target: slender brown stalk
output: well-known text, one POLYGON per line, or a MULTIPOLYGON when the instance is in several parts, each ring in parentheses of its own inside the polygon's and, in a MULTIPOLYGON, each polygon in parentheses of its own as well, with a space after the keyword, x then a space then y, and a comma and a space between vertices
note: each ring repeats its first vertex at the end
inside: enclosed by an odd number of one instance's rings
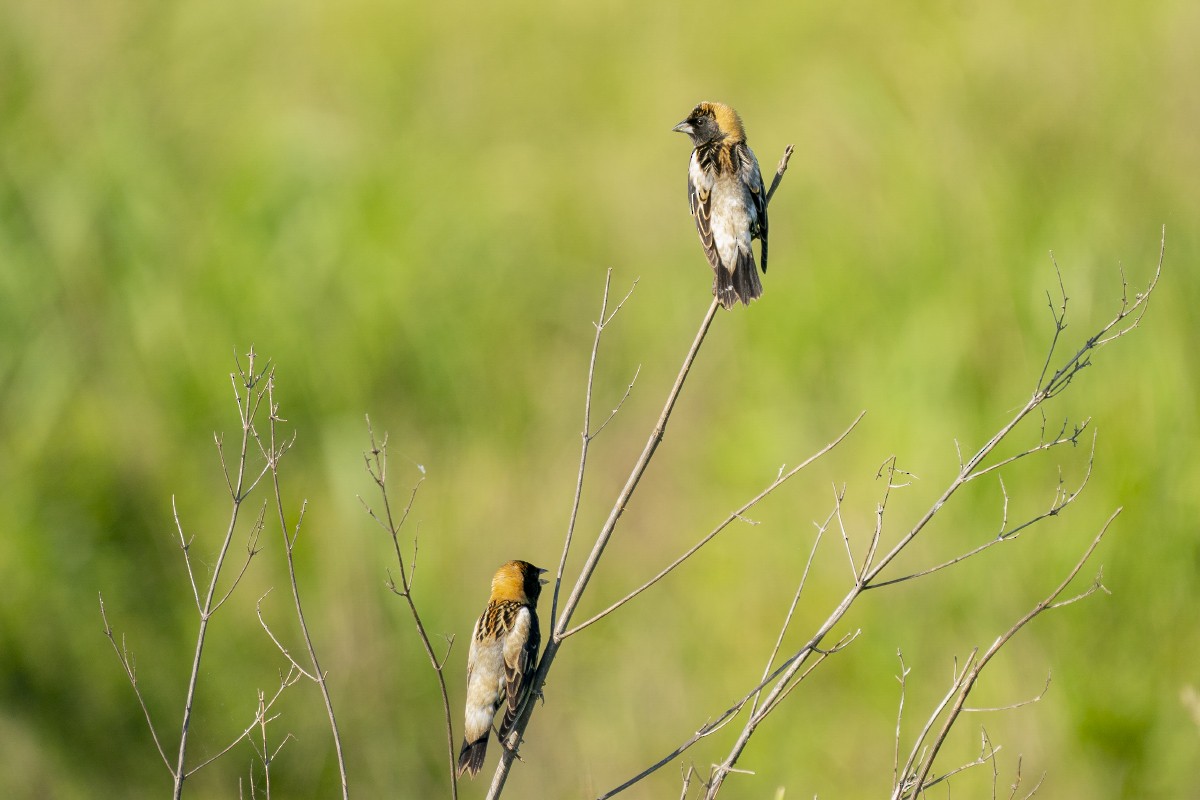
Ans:
POLYGON ((279 475, 279 460, 295 442, 295 436, 284 442, 277 441, 276 423, 287 421, 279 416, 279 409, 274 399, 274 375, 269 375, 267 383, 267 390, 269 406, 269 441, 264 443, 256 432, 255 437, 267 460, 267 464, 271 474, 274 493, 275 507, 282 536, 293 603, 301 634, 308 656, 311 669, 303 672, 318 685, 330 727, 339 773, 342 798, 347 800, 349 796, 348 780, 342 743, 330 694, 326 674, 321 668, 318 655, 302 605, 294 561, 294 548, 301 530, 307 503, 302 504, 295 526, 290 532, 283 503, 279 475))
MULTIPOLYGON (((752 695, 773 682, 758 712, 751 714, 725 760, 715 769, 705 796, 710 799, 717 796, 727 775, 732 772, 759 724, 795 686, 812 654, 827 652, 819 649, 821 643, 843 619, 864 591, 886 585, 880 578, 881 574, 920 533, 962 486, 977 477, 993 470, 994 466, 986 467, 982 464, 1025 418, 1066 388, 1080 371, 1090 365, 1093 351, 1131 332, 1139 326, 1161 273, 1165 246, 1165 229, 1156 269, 1146 289, 1130 298, 1122 275, 1123 294, 1119 311, 1053 373, 1048 372, 1065 323, 1067 299, 1064 292, 1060 311, 1051 305, 1056 330, 1037 389, 1028 402, 965 462, 960 461, 960 468, 947 487, 929 508, 886 554, 875 560, 882 532, 882 520, 887 494, 878 509, 878 518, 868 551, 847 594, 805 644, 782 663, 769 678, 752 691, 752 695)), ((652 767, 602 797, 609 797, 627 788, 675 758, 701 737, 694 736, 652 767)), ((1050 510, 1021 525, 1017 530, 1058 514, 1079 492, 1065 493, 1060 487, 1050 510)), ((1083 427, 1077 427, 1074 436, 1060 436, 1050 446, 1073 442, 1083 427)), ((892 475, 897 472, 892 458, 888 473, 888 491, 895 486, 892 475)), ((1022 453, 1020 457, 1049 449, 1040 445, 1022 453)), ((987 549, 977 548, 953 563, 987 549)), ((736 703, 726 714, 735 713, 742 707, 736 703)), ((951 564, 947 563, 919 574, 927 574, 951 564)), ((1011 537, 1015 531, 1005 532, 1001 534, 1011 537)))
POLYGON ((256 374, 256 355, 252 347, 248 357, 248 365, 231 376, 242 427, 242 434, 235 477, 231 479, 226 473, 227 484, 230 488, 231 506, 227 526, 199 612, 200 620, 186 693, 177 758, 173 770, 173 799, 178 800, 182 796, 184 781, 189 773, 185 766, 190 727, 201 663, 208 627, 214 611, 218 581, 238 523, 242 504, 249 492, 262 476, 266 468, 247 485, 247 472, 249 447, 254 435, 254 420, 266 393, 260 385, 264 377, 270 374, 269 364, 256 374))
POLYGON ((839 445, 854 429, 866 414, 862 411, 844 431, 802 462, 777 478, 757 495, 728 516, 715 528, 707 534, 653 577, 616 602, 587 620, 560 634, 559 638, 564 639, 579 632, 614 612, 656 584, 697 552, 735 521, 742 519, 747 512, 801 471, 839 445))
POLYGON ((394 513, 387 487, 387 435, 381 443, 377 441, 368 416, 367 423, 371 449, 364 457, 368 471, 379 490, 382 506, 382 514, 378 514, 363 499, 359 498, 367 512, 385 532, 392 542, 400 579, 399 586, 389 573, 388 588, 406 601, 421 643, 434 672, 442 701, 443 721, 446 735, 449 781, 452 799, 457 800, 458 792, 453 722, 443 668, 455 641, 451 637, 444 655, 439 659, 434 650, 413 596, 413 583, 416 571, 417 545, 415 535, 413 542, 413 555, 411 563, 407 567, 399 540, 400 532, 407 521, 424 477, 419 480, 413 488, 398 518, 394 513))
MULTIPOLYGON (((964 668, 964 673, 955 683, 947 700, 953 697, 954 701, 938 733, 927 750, 921 753, 924 735, 916 743, 892 793, 893 800, 917 796, 932 783, 928 778, 934 762, 951 729, 965 708, 966 700, 983 670, 995 655, 1028 623, 1046 611, 1078 601, 1103 588, 1098 577, 1091 587, 1079 595, 1061 602, 1057 600, 1076 577, 1096 549, 1121 510, 1117 509, 1108 519, 1063 581, 1048 595, 1003 634, 976 660, 974 652, 964 668)), ((930 720, 931 725, 945 704, 945 700, 930 720)))
POLYGON ((595 370, 601 338, 604 330, 636 289, 637 281, 609 315, 608 305, 612 271, 611 267, 606 273, 604 291, 598 320, 595 324, 595 335, 589 363, 585 395, 584 416, 581 437, 581 451, 574 495, 562 552, 555 580, 550 619, 556 619, 563 576, 572 541, 581 502, 588 455, 591 443, 620 410, 630 393, 640 371, 640 366, 620 402, 616 405, 607 419, 593 432, 591 428, 591 411, 595 370))

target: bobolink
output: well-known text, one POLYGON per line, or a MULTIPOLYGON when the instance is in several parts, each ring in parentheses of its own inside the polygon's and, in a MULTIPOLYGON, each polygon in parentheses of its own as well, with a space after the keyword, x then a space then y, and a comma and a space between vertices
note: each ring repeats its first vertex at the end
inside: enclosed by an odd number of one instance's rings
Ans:
POLYGON ((739 300, 745 305, 762 295, 762 287, 755 264, 751 243, 754 238, 761 240, 761 267, 764 275, 767 267, 767 219, 766 194, 758 162, 747 144, 741 119, 733 108, 717 102, 702 102, 695 107, 689 116, 672 129, 689 135, 694 145, 688 172, 689 205, 706 255, 714 273, 713 293, 727 310, 739 300))
POLYGON ((524 561, 509 561, 493 575, 488 606, 473 628, 468 661, 464 738, 458 761, 458 776, 468 771, 473 778, 482 767, 495 713, 502 702, 507 704, 499 732, 502 742, 511 730, 523 705, 537 661, 540 637, 536 606, 544 580, 539 576, 546 571, 524 561))

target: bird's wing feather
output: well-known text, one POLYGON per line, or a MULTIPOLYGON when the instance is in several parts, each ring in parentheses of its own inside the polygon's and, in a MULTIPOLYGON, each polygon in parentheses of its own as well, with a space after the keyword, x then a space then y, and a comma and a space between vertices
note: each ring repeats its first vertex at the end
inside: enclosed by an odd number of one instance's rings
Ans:
POLYGON ((528 606, 521 606, 516 613, 504 645, 504 655, 507 705, 500 729, 500 737, 504 738, 515 722, 525 695, 536 664, 537 653, 540 645, 540 631, 536 615, 528 606))
POLYGON ((689 167, 688 182, 689 207, 694 219, 705 254, 713 269, 718 269, 720 265, 720 257, 716 247, 711 226, 711 197, 712 181, 700 166, 697 158, 694 153, 689 167))
POLYGON ((744 185, 748 187, 757 215, 757 224, 751 235, 761 241, 761 254, 760 265, 762 272, 766 273, 767 265, 768 218, 767 211, 766 190, 759 165, 752 151, 747 146, 745 150, 746 158, 741 159, 742 177, 744 185))
POLYGON ((475 666, 477 648, 475 644, 480 634, 480 626, 484 624, 486 613, 475 622, 471 635, 467 668, 467 677, 469 682, 475 666))
POLYGON ((527 645, 531 632, 533 616, 527 607, 521 607, 516 613, 504 645, 504 656, 508 708, 514 710, 520 699, 520 694, 524 680, 528 671, 528 658, 527 645))

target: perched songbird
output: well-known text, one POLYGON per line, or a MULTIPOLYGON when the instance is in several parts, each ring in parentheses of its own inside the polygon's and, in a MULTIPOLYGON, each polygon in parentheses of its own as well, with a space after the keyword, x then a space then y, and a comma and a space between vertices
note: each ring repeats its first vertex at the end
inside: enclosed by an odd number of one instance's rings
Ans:
POLYGON ((715 273, 713 292, 727 310, 739 299, 745 306, 762 294, 762 287, 756 268, 751 243, 756 238, 761 240, 761 267, 764 275, 767 267, 767 239, 768 227, 765 189, 757 160, 747 144, 741 119, 733 108, 717 102, 702 102, 672 130, 688 134, 694 145, 688 172, 689 203, 706 256, 715 273))
POLYGON ((506 706, 499 732, 501 742, 505 739, 515 723, 526 697, 537 662, 540 637, 536 606, 544 580, 539 576, 546 571, 524 561, 510 561, 499 568, 492 579, 489 602, 483 614, 475 624, 471 639, 468 663, 464 739, 458 762, 459 777, 466 771, 474 777, 482 767, 495 713, 503 702, 506 706))

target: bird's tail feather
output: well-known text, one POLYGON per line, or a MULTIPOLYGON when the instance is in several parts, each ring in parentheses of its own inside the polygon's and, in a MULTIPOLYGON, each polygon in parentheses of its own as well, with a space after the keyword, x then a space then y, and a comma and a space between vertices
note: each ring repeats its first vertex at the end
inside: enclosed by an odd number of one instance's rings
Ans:
POLYGON ((476 741, 468 743, 464 738, 458 761, 458 777, 462 776, 464 772, 468 772, 472 778, 481 770, 485 759, 490 729, 476 741))
POLYGON ((752 251, 740 252, 732 273, 722 267, 716 268, 713 291, 725 309, 731 309, 736 301, 741 301, 743 305, 748 305, 753 300, 761 296, 763 291, 752 251))
POLYGON ((718 266, 714 272, 713 294, 719 301, 726 310, 732 309, 737 299, 737 295, 732 280, 732 274, 722 266, 718 266))

